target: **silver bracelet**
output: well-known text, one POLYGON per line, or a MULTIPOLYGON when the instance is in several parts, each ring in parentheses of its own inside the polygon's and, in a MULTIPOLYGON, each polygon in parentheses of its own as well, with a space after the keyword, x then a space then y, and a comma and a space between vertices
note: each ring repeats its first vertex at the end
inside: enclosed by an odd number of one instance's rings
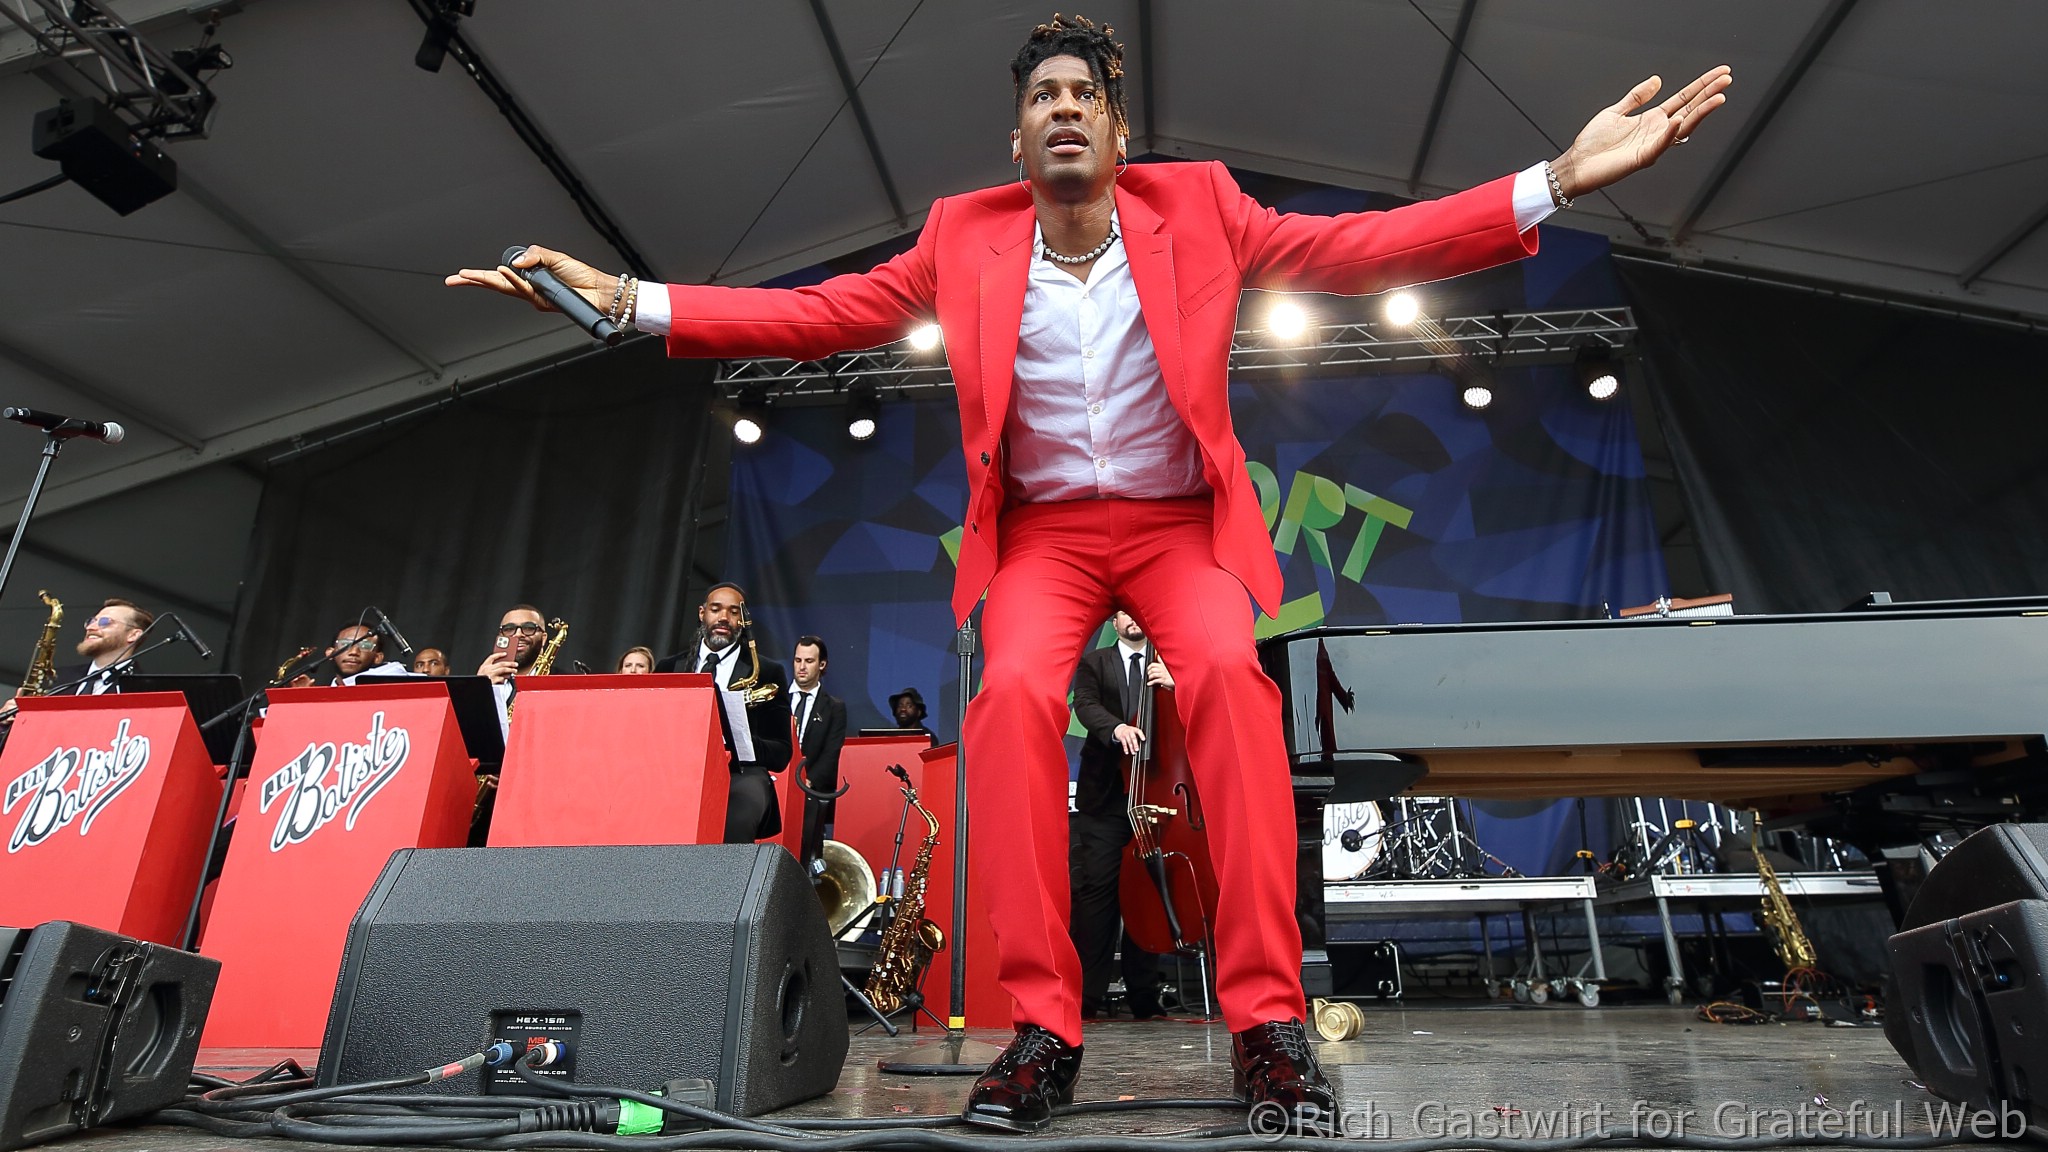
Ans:
POLYGON ((635 277, 626 295, 620 319, 615 325, 622 330, 630 331, 635 330, 637 316, 637 301, 640 281, 635 277))
POLYGON ((604 314, 609 318, 617 313, 627 286, 627 275, 621 274, 616 280, 614 297, 604 314))
POLYGON ((1573 200, 1565 196, 1562 189, 1561 183, 1549 161, 1544 161, 1543 170, 1556 208, 1567 209, 1572 206, 1573 200))

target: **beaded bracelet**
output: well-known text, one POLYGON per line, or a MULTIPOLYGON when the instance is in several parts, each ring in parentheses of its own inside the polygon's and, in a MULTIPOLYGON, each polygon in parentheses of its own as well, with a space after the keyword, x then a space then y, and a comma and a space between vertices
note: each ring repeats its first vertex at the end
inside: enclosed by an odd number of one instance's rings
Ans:
POLYGON ((613 315, 618 311, 627 286, 628 277, 622 274, 616 281, 614 296, 606 311, 607 318, 613 315))
POLYGON ((621 319, 616 322, 616 326, 624 330, 633 330, 637 316, 637 299, 640 282, 635 276, 626 294, 625 304, 621 314, 621 319))

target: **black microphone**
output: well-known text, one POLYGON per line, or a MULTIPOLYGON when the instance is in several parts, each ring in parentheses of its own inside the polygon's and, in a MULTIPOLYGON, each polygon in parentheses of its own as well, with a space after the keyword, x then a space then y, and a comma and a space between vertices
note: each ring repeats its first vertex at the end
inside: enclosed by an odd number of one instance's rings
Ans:
POLYGON ((212 657, 212 650, 174 613, 166 613, 159 619, 168 619, 176 623, 178 629, 177 638, 185 641, 191 645, 203 661, 212 657))
POLYGON ((900 765, 891 764, 887 767, 886 771, 902 780, 904 784, 908 785, 911 783, 910 778, 906 770, 900 765))
POLYGON ((125 436, 125 431, 121 425, 112 421, 104 423, 69 417, 22 407, 7 407, 0 411, 0 417, 40 428, 54 436, 67 439, 81 436, 111 444, 120 443, 125 436))
POLYGON ((515 245, 505 250, 502 263, 533 286, 536 293, 607 347, 617 346, 625 334, 576 291, 563 284, 544 264, 522 269, 512 262, 527 251, 526 246, 515 245))
POLYGON ((591 675, 595 674, 594 670, 586 663, 580 660, 572 660, 573 666, 582 674, 591 675))
POLYGON ((408 666, 412 661, 414 652, 412 647, 397 629, 388 616, 379 608, 371 606, 368 611, 374 614, 381 625, 380 630, 389 637, 401 652, 404 661, 408 666))

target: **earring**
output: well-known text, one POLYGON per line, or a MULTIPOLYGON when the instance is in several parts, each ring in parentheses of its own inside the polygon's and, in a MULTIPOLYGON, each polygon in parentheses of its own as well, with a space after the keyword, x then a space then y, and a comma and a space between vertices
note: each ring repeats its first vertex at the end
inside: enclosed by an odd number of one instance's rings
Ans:
POLYGON ((1119 154, 1118 161, 1119 166, 1115 170, 1115 176, 1120 176, 1129 168, 1129 162, 1126 156, 1119 154))
POLYGON ((1028 186, 1028 179, 1026 178, 1024 163, 1021 158, 1018 161, 1019 183, 1028 186))

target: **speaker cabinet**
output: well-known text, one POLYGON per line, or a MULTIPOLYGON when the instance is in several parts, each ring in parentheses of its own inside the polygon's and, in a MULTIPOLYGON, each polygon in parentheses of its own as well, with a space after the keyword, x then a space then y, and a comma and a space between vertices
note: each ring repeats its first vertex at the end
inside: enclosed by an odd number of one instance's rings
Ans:
POLYGON ((84 1129, 149 1113, 184 1097, 220 967, 213 959, 70 922, 52 921, 31 930, 0 928, 0 1150, 15 1149, 84 1129))
POLYGON ((2048 963, 2048 825, 1996 825, 1968 837, 1930 872, 1909 908, 1901 931, 1887 941, 1892 967, 1885 1024, 1888 1039, 1924 1083, 1939 1096, 1996 1115, 2001 1136, 2016 1112, 2036 1131, 2048 1126, 2048 963))
MULTIPOLYGON (((718 1109, 742 1115, 762 1114, 833 1090, 849 1045, 845 1004, 835 949, 819 902, 794 859, 780 846, 684 845, 400 850, 394 853, 351 925, 319 1064, 321 1084, 355 1082, 431 1067, 505 1039, 523 1048, 548 1037, 567 1044, 567 1062, 543 1071, 581 1083, 650 1090, 674 1079, 709 1079, 718 1109)), ((532 1093, 507 1069, 430 1085, 427 1091, 532 1093)))

